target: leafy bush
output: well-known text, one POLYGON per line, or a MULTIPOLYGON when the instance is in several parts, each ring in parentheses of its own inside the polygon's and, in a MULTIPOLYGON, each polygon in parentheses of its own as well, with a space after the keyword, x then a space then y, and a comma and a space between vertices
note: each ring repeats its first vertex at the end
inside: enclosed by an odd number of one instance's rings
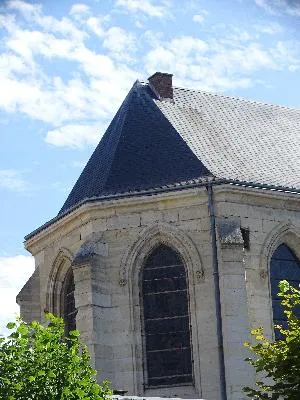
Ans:
POLYGON ((256 388, 243 388, 247 395, 253 399, 275 400, 279 399, 290 400, 300 400, 300 319, 295 314, 295 307, 299 307, 300 301, 300 291, 292 286, 286 281, 281 281, 279 286, 280 290, 278 296, 282 298, 281 303, 285 309, 284 312, 287 318, 287 328, 285 329, 281 326, 275 326, 275 329, 279 329, 281 339, 271 343, 265 336, 262 328, 251 331, 251 333, 259 343, 252 346, 249 342, 244 344, 257 355, 256 359, 250 358, 246 359, 255 369, 260 375, 265 375, 266 380, 260 380, 256 382, 256 388))
POLYGON ((11 400, 105 400, 111 393, 106 380, 101 387, 95 380, 95 372, 90 365, 90 357, 87 349, 79 340, 79 332, 75 330, 65 336, 63 320, 47 313, 46 317, 48 322, 47 326, 43 326, 35 321, 28 324, 19 319, 15 322, 8 323, 7 327, 13 331, 7 338, 0 338, 0 399, 11 400))

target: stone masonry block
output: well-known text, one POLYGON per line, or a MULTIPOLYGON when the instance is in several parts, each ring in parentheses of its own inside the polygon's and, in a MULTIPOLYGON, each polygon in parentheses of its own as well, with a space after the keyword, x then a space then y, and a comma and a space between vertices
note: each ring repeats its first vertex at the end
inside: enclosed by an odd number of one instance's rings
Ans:
POLYGON ((107 219, 107 229, 109 230, 130 228, 140 226, 141 222, 140 214, 136 213, 137 214, 121 215, 116 215, 112 216, 107 219))
POLYGON ((277 224, 276 223, 274 220, 264 219, 262 221, 262 229, 264 233, 268 233, 272 231, 272 229, 274 229, 277 224))
POLYGON ((262 228, 262 219, 245 217, 242 217, 241 220, 241 226, 244 228, 249 228, 251 233, 251 231, 257 232, 261 232, 262 228))
POLYGON ((147 226, 155 223, 160 222, 163 220, 163 214, 161 213, 163 212, 150 210, 151 211, 144 211, 141 215, 141 225, 143 226, 147 226))
POLYGON ((180 227, 187 231, 204 232, 210 234, 210 226, 209 219, 205 218, 201 218, 203 219, 187 220, 183 220, 179 221, 180 227))
POLYGON ((179 218, 179 214, 177 209, 172 209, 174 210, 164 210, 162 213, 162 218, 164 222, 177 222, 179 218))
POLYGON ((107 230, 107 219, 105 218, 101 218, 93 220, 92 224, 93 226, 93 231, 96 232, 102 232, 107 230))
POLYGON ((192 206, 180 209, 179 210, 179 220, 182 221, 200 219, 207 218, 208 216, 208 209, 206 205, 202 205, 200 206, 192 206))

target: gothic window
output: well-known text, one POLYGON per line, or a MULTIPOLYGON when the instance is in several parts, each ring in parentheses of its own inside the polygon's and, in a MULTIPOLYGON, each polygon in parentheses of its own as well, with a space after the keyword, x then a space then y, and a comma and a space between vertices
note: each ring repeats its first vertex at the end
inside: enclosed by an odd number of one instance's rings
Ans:
MULTIPOLYGON (((290 283, 295 287, 298 287, 300 283, 300 261, 291 250, 289 247, 283 244, 277 248, 272 257, 270 267, 271 295, 272 299, 273 317, 273 321, 275 325, 278 324, 286 327, 286 316, 283 312, 283 309, 280 303, 280 299, 277 295, 279 290, 278 285, 281 280, 286 280, 290 283)), ((276 328, 275 330, 275 338, 278 339, 280 338, 280 334, 276 328)), ((295 310, 297 316, 300 317, 300 310, 299 308, 295 310)))
POLYGON ((63 290, 63 316, 65 323, 65 327, 66 333, 76 329, 76 316, 75 299, 74 294, 75 290, 74 277, 72 269, 70 269, 67 274, 65 280, 63 290))
POLYGON ((178 253, 164 245, 160 245, 147 258, 141 273, 141 287, 144 347, 145 360, 144 364, 145 374, 145 383, 147 387, 189 384, 193 383, 192 371, 191 342, 187 285, 187 281, 185 267, 178 253))

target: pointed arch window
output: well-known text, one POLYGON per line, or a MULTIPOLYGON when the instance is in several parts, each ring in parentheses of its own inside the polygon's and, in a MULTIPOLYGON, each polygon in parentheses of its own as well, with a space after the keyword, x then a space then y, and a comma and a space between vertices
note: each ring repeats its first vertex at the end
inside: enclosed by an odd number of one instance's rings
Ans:
POLYGON ((193 383, 192 368, 190 322, 186 270, 181 258, 177 252, 165 245, 162 244, 153 250, 146 260, 141 273, 141 298, 143 319, 144 357, 145 386, 151 387, 189 384, 193 383))
MULTIPOLYGON (((282 243, 275 251, 271 259, 270 268, 271 294, 272 299, 273 319, 273 323, 281 325, 285 327, 287 319, 282 307, 280 303, 280 299, 277 295, 279 290, 278 285, 281 280, 286 280, 290 283, 295 287, 298 287, 300 283, 300 261, 288 246, 282 243)), ((280 334, 276 328, 275 333, 275 338, 278 339, 280 338, 280 334)), ((299 318, 300 316, 300 307, 294 311, 299 318)))
POLYGON ((65 328, 66 332, 69 332, 76 329, 76 315, 77 311, 75 307, 75 295, 74 297, 75 290, 74 277, 72 269, 70 268, 66 276, 63 287, 63 304, 62 309, 63 311, 62 316, 64 320, 65 324, 65 328))

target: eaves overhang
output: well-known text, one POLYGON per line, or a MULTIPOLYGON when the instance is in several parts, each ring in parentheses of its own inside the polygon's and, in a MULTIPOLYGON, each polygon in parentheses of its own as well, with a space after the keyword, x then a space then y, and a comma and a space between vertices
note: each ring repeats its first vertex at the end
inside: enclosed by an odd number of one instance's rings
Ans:
POLYGON ((195 188, 211 186, 228 185, 244 187, 269 191, 281 192, 291 194, 300 195, 300 189, 263 184, 254 182, 250 182, 220 178, 216 178, 209 176, 211 177, 202 177, 198 179, 194 179, 189 181, 180 182, 168 185, 141 190, 131 191, 120 193, 114 193, 85 199, 80 202, 63 213, 58 215, 24 237, 25 242, 31 239, 54 224, 66 217, 85 205, 99 202, 104 203, 115 200, 134 198, 157 195, 164 193, 179 191, 195 188))

